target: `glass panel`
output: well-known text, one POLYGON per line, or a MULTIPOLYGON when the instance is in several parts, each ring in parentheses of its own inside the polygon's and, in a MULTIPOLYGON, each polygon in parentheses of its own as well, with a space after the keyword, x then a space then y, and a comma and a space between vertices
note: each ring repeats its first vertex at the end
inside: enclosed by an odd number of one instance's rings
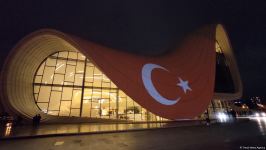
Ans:
POLYGON ((73 84, 77 85, 82 86, 83 78, 83 74, 76 74, 75 77, 75 83, 73 84))
POLYGON ((116 102, 117 98, 117 94, 112 92, 108 95, 110 95, 110 100, 114 102, 116 102))
POLYGON ((47 58, 46 63, 46 65, 51 66, 55 66, 56 64, 56 59, 52 58, 47 58))
POLYGON ((94 69, 94 76, 102 76, 102 72, 96 67, 94 69))
POLYGON ((41 83, 42 76, 35 76, 35 81, 33 82, 37 83, 41 83))
POLYGON ((42 110, 40 111, 44 111, 42 112, 47 113, 48 103, 37 103, 39 108, 42 110))
POLYGON ((58 116, 59 112, 60 111, 55 111, 49 110, 48 113, 50 115, 58 116))
POLYGON ((119 97, 127 97, 127 95, 121 90, 119 90, 119 97))
POLYGON ((89 100, 83 100, 83 104, 82 117, 90 117, 91 105, 91 101, 89 100))
POLYGON ((87 61, 87 66, 90 67, 94 67, 94 63, 93 65, 87 58, 88 63, 87 61))
POLYGON ((94 118, 99 118, 101 116, 99 115, 100 113, 99 109, 91 109, 91 117, 94 118))
POLYGON ((76 61, 68 60, 67 63, 69 65, 76 66, 76 61))
POLYGON ((64 75, 60 74, 55 74, 54 77, 54 83, 53 84, 63 85, 64 77, 64 75))
POLYGON ((65 72, 66 64, 66 60, 57 60, 56 69, 55 68, 55 73, 59 73, 64 74, 65 72))
POLYGON ((85 81, 89 82, 93 82, 93 75, 94 67, 88 67, 87 65, 86 70, 86 75, 85 79, 86 77, 85 81))
POLYGON ((103 89, 102 92, 102 98, 109 98, 110 97, 109 93, 110 95, 110 90, 106 89, 103 89))
POLYGON ((110 88, 111 87, 111 83, 109 82, 102 82, 102 87, 110 88))
POLYGON ((144 108, 141 109, 142 115, 142 119, 143 121, 147 121, 147 110, 144 108))
POLYGON ((85 60, 85 56, 83 54, 79 53, 78 54, 78 59, 81 60, 85 60))
POLYGON ((61 92, 52 91, 50 99, 49 110, 59 110, 60 103, 61 97, 61 92))
POLYGON ((41 86, 38 99, 38 102, 48 102, 49 100, 51 89, 51 87, 49 86, 41 86))
POLYGON ((127 98, 127 107, 126 111, 128 119, 130 120, 134 120, 134 115, 135 109, 133 101, 128 97, 127 98))
POLYGON ((117 87, 112 81, 111 84, 111 88, 117 88, 117 87))
POLYGON ((48 84, 52 84, 54 73, 55 68, 53 67, 45 67, 44 73, 43 76, 42 83, 48 84))
POLYGON ((70 109, 71 101, 61 101, 60 111, 59 115, 62 116, 69 116, 70 112, 70 109))
POLYGON ((118 114, 118 118, 121 119, 127 119, 126 110, 127 104, 126 97, 119 97, 119 105, 118 109, 119 107, 118 114))
POLYGON ((59 52, 58 57, 67 58, 68 54, 68 52, 59 52))
POLYGON ((100 99, 101 97, 101 90, 93 89, 92 98, 95 99, 100 99))
POLYGON ((85 88, 84 91, 84 95, 83 99, 91 99, 92 95, 92 89, 85 88))
POLYGON ((92 87, 93 86, 93 82, 85 82, 85 86, 92 87))
POLYGON ((77 59, 77 52, 69 52, 68 58, 73 59, 77 59))
POLYGON ((41 87, 37 85, 35 86, 34 87, 34 93, 39 93, 40 88, 41 87))
POLYGON ((65 77, 65 81, 75 82, 74 81, 74 76, 75 70, 75 66, 73 66, 67 65, 65 77))
POLYGON ((157 121, 157 119, 155 115, 153 113, 149 112, 149 121, 157 121))
POLYGON ((76 73, 79 73, 83 74, 84 72, 84 62, 77 62, 76 71, 76 73))
POLYGON ((42 64, 41 64, 40 68, 38 70, 36 75, 43 75, 44 65, 45 67, 45 62, 42 64))
POLYGON ((62 89, 62 86, 52 86, 52 90, 57 91, 62 91, 63 87, 62 89))
POLYGON ((93 85, 95 87, 101 87, 101 77, 97 76, 94 76, 94 80, 93 85))
POLYGON ((99 99, 95 100, 92 100, 92 108, 95 109, 99 109, 100 108, 100 104, 98 100, 99 99))
POLYGON ((69 116, 74 116, 79 117, 80 115, 80 109, 71 109, 71 115, 69 116))
POLYGON ((102 99, 100 100, 101 106, 101 116, 109 116, 110 111, 109 113, 110 110, 109 109, 110 106, 108 105, 110 105, 109 100, 110 99, 102 99))
POLYGON ((56 57, 58 56, 58 53, 54 53, 56 54, 50 55, 56 57))
POLYGON ((73 90, 72 104, 71 108, 80 108, 81 96, 81 89, 79 90, 73 90))
POLYGON ((64 85, 73 85, 74 83, 69 81, 68 82, 64 82, 64 85))
POLYGON ((106 82, 111 82, 109 78, 104 74, 103 75, 103 81, 106 82))
POLYGON ((110 99, 110 112, 111 118, 116 118, 117 116, 117 102, 113 100, 110 99))
POLYGON ((135 113, 135 121, 142 121, 142 109, 140 105, 135 102, 134 101, 135 113))
POLYGON ((67 87, 63 87, 62 100, 71 100, 72 98, 72 92, 73 88, 67 87))

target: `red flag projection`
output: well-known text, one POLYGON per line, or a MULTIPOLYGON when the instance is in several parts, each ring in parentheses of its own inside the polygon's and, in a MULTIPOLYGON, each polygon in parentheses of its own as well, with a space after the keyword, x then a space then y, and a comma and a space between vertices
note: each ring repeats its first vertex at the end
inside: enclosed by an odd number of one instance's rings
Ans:
POLYGON ((192 118, 200 114, 205 110, 212 99, 214 92, 215 70, 215 28, 209 26, 193 33, 189 35, 180 43, 176 49, 164 55, 153 57, 141 56, 114 50, 91 43, 75 37, 71 37, 79 47, 81 51, 97 65, 120 89, 146 109, 160 116, 170 119, 192 118))

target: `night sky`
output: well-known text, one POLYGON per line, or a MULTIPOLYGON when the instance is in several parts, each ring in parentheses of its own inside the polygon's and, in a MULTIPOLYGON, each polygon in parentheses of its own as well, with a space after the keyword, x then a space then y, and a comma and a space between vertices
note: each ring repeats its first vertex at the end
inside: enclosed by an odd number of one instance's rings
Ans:
POLYGON ((266 1, 262 0, 261 1, 251 0, 247 1, 243 0, 225 0, 217 1, 213 0, 203 1, 199 0, 173 1, 162 0, 132 1, 119 0, 115 1, 87 1, 71 3, 64 1, 14 1, 4 0, 0 2, 0 47, 1 53, 0 62, 2 67, 3 61, 10 50, 18 41, 26 35, 36 30, 43 28, 50 28, 75 35, 100 44, 117 49, 143 55, 159 55, 167 52, 174 48, 183 36, 207 24, 218 23, 222 23, 225 27, 228 33, 235 53, 244 87, 244 98, 248 98, 251 96, 260 96, 266 99, 266 77, 266 68, 265 64, 266 56, 266 1))

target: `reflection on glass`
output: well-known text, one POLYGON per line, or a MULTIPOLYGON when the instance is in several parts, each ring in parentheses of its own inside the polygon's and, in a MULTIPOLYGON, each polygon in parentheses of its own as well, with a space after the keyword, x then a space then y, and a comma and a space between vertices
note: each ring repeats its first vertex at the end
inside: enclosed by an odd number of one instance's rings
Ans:
POLYGON ((64 74, 65 73, 66 61, 67 60, 62 60, 58 59, 57 62, 56 66, 55 73, 59 73, 64 74))
POLYGON ((44 112, 50 115, 61 116, 89 117, 92 118, 117 119, 121 120, 142 121, 162 121, 161 117, 156 116, 140 106, 129 97, 121 90, 104 74, 89 60, 83 55, 77 52, 68 52, 64 51, 53 54, 47 58, 40 66, 36 73, 34 81, 34 97, 39 108, 44 112))

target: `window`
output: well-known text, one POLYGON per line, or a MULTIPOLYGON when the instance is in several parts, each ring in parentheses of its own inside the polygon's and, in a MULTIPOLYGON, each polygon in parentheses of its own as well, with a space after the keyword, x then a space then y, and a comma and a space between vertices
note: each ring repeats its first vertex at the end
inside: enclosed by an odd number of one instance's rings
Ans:
POLYGON ((122 91, 104 74, 89 60, 82 54, 78 52, 72 52, 64 51, 55 53, 47 57, 36 72, 34 82, 34 96, 37 104, 41 111, 50 115, 61 116, 69 116, 84 117, 97 118, 114 119, 138 121, 156 121, 156 118, 161 118, 150 113, 135 102, 122 91))

